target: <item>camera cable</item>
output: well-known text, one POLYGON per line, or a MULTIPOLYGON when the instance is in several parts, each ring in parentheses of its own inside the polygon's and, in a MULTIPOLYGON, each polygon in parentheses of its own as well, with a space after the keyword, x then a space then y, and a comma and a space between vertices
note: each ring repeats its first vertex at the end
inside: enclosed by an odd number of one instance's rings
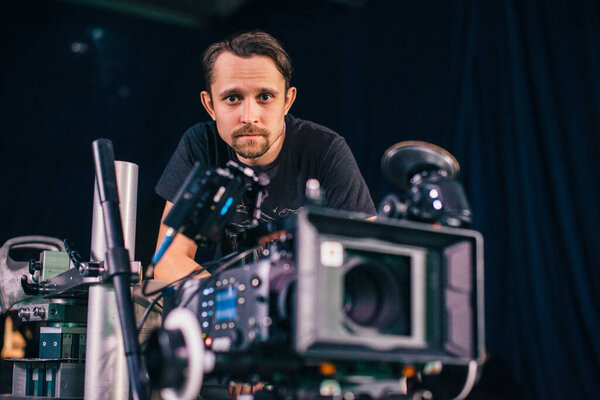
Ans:
POLYGON ((162 306, 159 305, 158 302, 163 296, 165 292, 164 291, 159 294, 159 295, 155 297, 146 309, 143 315, 137 328, 138 337, 139 336, 144 325, 146 320, 150 314, 151 310, 155 307, 160 307, 162 310, 162 306))
POLYGON ((213 272, 211 276, 205 279, 202 283, 190 296, 181 306, 185 308, 197 294, 201 292, 205 288, 207 284, 213 282, 217 276, 235 264, 249 255, 253 254, 253 252, 261 246, 255 246, 244 251, 236 254, 232 256, 231 255, 227 256, 230 258, 224 257, 225 261, 213 272))
POLYGON ((476 361, 471 360, 468 365, 467 376, 465 380, 465 383, 462 390, 453 400, 463 400, 467 398, 474 386, 477 380, 478 365, 476 361))

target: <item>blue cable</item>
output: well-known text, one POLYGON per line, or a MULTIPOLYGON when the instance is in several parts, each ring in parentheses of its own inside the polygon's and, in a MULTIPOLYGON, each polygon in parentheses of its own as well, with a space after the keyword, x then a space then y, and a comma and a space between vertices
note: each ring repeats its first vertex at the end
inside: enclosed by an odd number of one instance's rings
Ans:
POLYGON ((231 197, 229 197, 225 203, 225 204, 220 212, 220 213, 222 216, 226 214, 229 208, 232 204, 233 202, 233 198, 231 197))
POLYGON ((167 235, 163 241, 159 249, 160 250, 157 250, 152 259, 152 263, 154 264, 158 263, 172 242, 174 237, 174 235, 167 235))

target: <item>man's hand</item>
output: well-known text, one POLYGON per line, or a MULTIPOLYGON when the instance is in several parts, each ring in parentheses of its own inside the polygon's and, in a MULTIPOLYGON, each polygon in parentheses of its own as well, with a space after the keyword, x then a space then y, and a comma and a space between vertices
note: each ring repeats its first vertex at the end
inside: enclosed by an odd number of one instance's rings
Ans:
POLYGON ((249 394, 253 394, 258 391, 263 389, 265 386, 264 382, 259 382, 253 385, 249 383, 241 383, 231 382, 228 387, 228 393, 232 400, 236 400, 239 395, 249 394))

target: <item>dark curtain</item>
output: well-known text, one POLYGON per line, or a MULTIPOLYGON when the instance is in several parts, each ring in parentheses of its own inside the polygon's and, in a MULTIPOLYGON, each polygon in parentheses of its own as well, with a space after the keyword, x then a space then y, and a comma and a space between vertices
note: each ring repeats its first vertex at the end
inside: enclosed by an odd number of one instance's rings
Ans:
POLYGON ((458 8, 453 37, 453 67, 449 126, 453 151, 464 167, 464 179, 476 212, 478 224, 486 239, 486 315, 489 353, 501 355, 517 378, 526 397, 542 399, 598 398, 600 393, 600 259, 598 255, 600 214, 600 175, 596 166, 600 148, 600 13, 598 2, 505 1, 495 5, 466 2, 458 8))
POLYGON ((201 51, 211 42, 242 28, 262 28, 282 40, 296 67, 292 82, 299 90, 292 114, 332 127, 347 139, 376 201, 395 189, 383 179, 378 162, 386 148, 402 140, 424 140, 446 147, 461 162, 461 176, 474 212, 475 228, 485 235, 486 342, 489 362, 472 398, 543 399, 600 398, 600 209, 600 43, 600 6, 597 1, 483 1, 465 0, 406 2, 371 0, 354 7, 328 1, 250 1, 236 13, 201 29, 185 28, 63 2, 33 1, 13 2, 0 13, 2 74, 0 82, 0 182, 3 186, 0 214, 0 242, 23 234, 45 234, 72 239, 85 258, 89 247, 93 169, 89 143, 98 136, 113 139, 117 157, 140 164, 140 184, 138 200, 137 258, 148 264, 154 244, 163 202, 153 192, 153 187, 186 126, 207 118, 196 95, 203 88, 199 62, 201 51))

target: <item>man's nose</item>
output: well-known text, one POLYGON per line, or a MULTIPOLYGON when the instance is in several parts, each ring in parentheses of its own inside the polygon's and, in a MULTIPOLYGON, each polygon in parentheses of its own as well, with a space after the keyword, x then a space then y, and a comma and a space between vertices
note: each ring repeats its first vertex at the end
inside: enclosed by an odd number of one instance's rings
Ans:
POLYGON ((242 116, 241 118, 243 123, 248 124, 253 124, 258 123, 259 111, 259 106, 256 102, 251 100, 244 101, 242 112, 242 116))

